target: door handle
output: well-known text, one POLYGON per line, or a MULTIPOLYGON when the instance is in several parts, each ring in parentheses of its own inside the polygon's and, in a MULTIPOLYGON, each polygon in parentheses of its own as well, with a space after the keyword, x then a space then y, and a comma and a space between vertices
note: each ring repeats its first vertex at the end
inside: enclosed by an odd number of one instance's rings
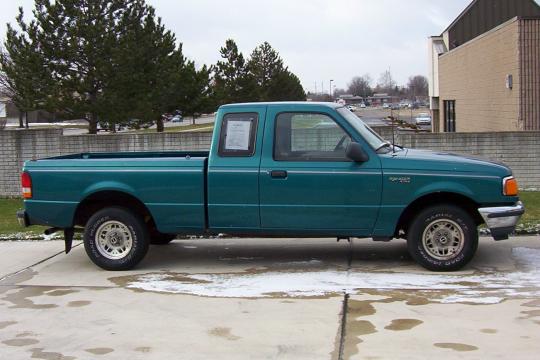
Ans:
POLYGON ((284 179, 288 177, 287 171, 281 170, 272 170, 268 172, 272 178, 280 179, 284 179))

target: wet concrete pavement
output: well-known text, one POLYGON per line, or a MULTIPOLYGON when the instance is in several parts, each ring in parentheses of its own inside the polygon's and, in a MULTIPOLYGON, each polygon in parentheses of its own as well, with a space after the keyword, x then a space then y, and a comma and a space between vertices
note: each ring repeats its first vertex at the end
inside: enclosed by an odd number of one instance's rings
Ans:
POLYGON ((63 242, 1 242, 0 248, 0 359, 349 359, 448 358, 483 359, 488 358, 537 359, 540 349, 540 237, 516 237, 510 241, 497 243, 483 238, 476 257, 466 269, 457 273, 437 274, 424 271, 409 259, 404 242, 379 243, 358 239, 351 244, 330 239, 250 239, 178 240, 167 246, 155 246, 136 270, 127 272, 107 272, 93 266, 80 244, 68 255, 62 254, 63 242))

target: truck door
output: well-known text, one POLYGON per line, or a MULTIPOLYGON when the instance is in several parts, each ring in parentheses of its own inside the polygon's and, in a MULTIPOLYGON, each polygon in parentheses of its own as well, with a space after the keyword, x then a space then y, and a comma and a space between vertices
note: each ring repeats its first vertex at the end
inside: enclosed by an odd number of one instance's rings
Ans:
POLYGON ((266 111, 266 106, 257 106, 251 107, 242 106, 237 108, 231 107, 224 107, 218 112, 216 126, 213 137, 207 176, 208 202, 208 224, 211 229, 224 232, 231 230, 240 231, 260 228, 259 200, 259 189, 258 178, 263 129, 266 111))
POLYGON ((260 170, 260 197, 261 227, 265 229, 280 229, 306 233, 328 230, 331 234, 364 233, 371 231, 377 218, 381 194, 381 166, 378 157, 372 156, 366 163, 355 163, 345 157, 345 149, 352 139, 350 130, 345 130, 347 123, 329 108, 320 112, 300 111, 280 112, 268 106, 265 130, 265 141, 260 170))

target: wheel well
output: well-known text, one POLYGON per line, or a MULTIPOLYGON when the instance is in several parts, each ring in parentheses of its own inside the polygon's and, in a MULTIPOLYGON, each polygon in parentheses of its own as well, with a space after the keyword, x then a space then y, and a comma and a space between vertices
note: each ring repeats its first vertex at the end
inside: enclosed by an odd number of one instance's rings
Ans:
POLYGON ((81 201, 76 210, 74 217, 74 226, 82 226, 84 227, 91 216, 98 211, 104 208, 114 206, 123 207, 128 209, 141 216, 148 225, 152 227, 156 226, 149 210, 140 200, 133 196, 119 191, 102 191, 90 195, 82 201, 81 201))
POLYGON ((394 236, 399 237, 402 230, 406 235, 410 225, 416 214, 427 207, 439 204, 450 204, 459 207, 471 215, 476 224, 479 225, 483 223, 483 219, 477 210, 479 207, 478 203, 467 197, 459 194, 446 192, 437 192, 420 197, 410 204, 403 212, 399 219, 394 236))

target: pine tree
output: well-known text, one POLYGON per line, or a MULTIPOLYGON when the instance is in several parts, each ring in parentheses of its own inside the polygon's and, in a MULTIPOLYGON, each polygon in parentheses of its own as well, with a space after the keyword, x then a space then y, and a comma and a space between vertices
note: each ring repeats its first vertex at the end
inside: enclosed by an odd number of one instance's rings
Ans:
POLYGON ((277 52, 271 46, 267 41, 254 50, 251 55, 248 65, 249 73, 254 79, 258 87, 259 101, 305 100, 306 96, 298 77, 291 72, 284 65, 283 61, 277 52))
MULTIPOLYGON (((30 111, 36 110, 43 106, 47 102, 46 91, 52 84, 47 76, 40 48, 35 48, 27 37, 19 36, 10 24, 7 24, 7 34, 5 44, 5 49, 0 47, 0 86, 5 93, 19 110, 20 127, 23 127, 23 120, 30 111)), ((22 30, 32 33, 37 31, 34 25, 27 26, 23 24, 22 30)), ((18 23, 22 23, 23 12, 21 7, 17 19, 18 23)))
MULTIPOLYGON (((72 118, 84 118, 89 122, 89 133, 96 133, 98 120, 113 126, 134 122, 139 125, 157 120, 164 109, 173 106, 168 102, 173 101, 168 88, 173 76, 170 71, 183 66, 183 57, 175 45, 176 40, 172 34, 164 29, 160 19, 155 16, 154 9, 146 4, 144 0, 57 0, 53 3, 49 0, 35 0, 34 19, 28 23, 24 23, 22 9, 17 20, 22 32, 8 30, 8 39, 6 47, 12 61, 22 69, 17 71, 24 76, 24 84, 33 83, 45 97, 45 101, 40 103, 45 110, 63 113, 72 118), (25 54, 21 60, 12 55, 20 46, 36 50, 36 55, 25 54), (28 77, 35 71, 34 60, 47 74, 37 79, 28 77)), ((23 96, 33 101, 30 95, 23 96)))
POLYGON ((212 100, 213 96, 212 89, 210 85, 210 79, 212 70, 205 65, 201 69, 197 70, 194 61, 187 61, 185 66, 179 76, 174 87, 177 94, 177 103, 185 116, 191 116, 193 120, 193 124, 195 124, 195 119, 200 116, 203 112, 210 112, 214 108, 212 100))
POLYGON ((232 103, 253 101, 257 101, 257 87, 255 81, 248 71, 247 63, 243 55, 238 49, 237 45, 232 39, 228 39, 224 47, 221 48, 220 53, 223 60, 218 61, 214 69, 213 85, 215 94, 216 102, 220 105, 228 103, 232 103))

